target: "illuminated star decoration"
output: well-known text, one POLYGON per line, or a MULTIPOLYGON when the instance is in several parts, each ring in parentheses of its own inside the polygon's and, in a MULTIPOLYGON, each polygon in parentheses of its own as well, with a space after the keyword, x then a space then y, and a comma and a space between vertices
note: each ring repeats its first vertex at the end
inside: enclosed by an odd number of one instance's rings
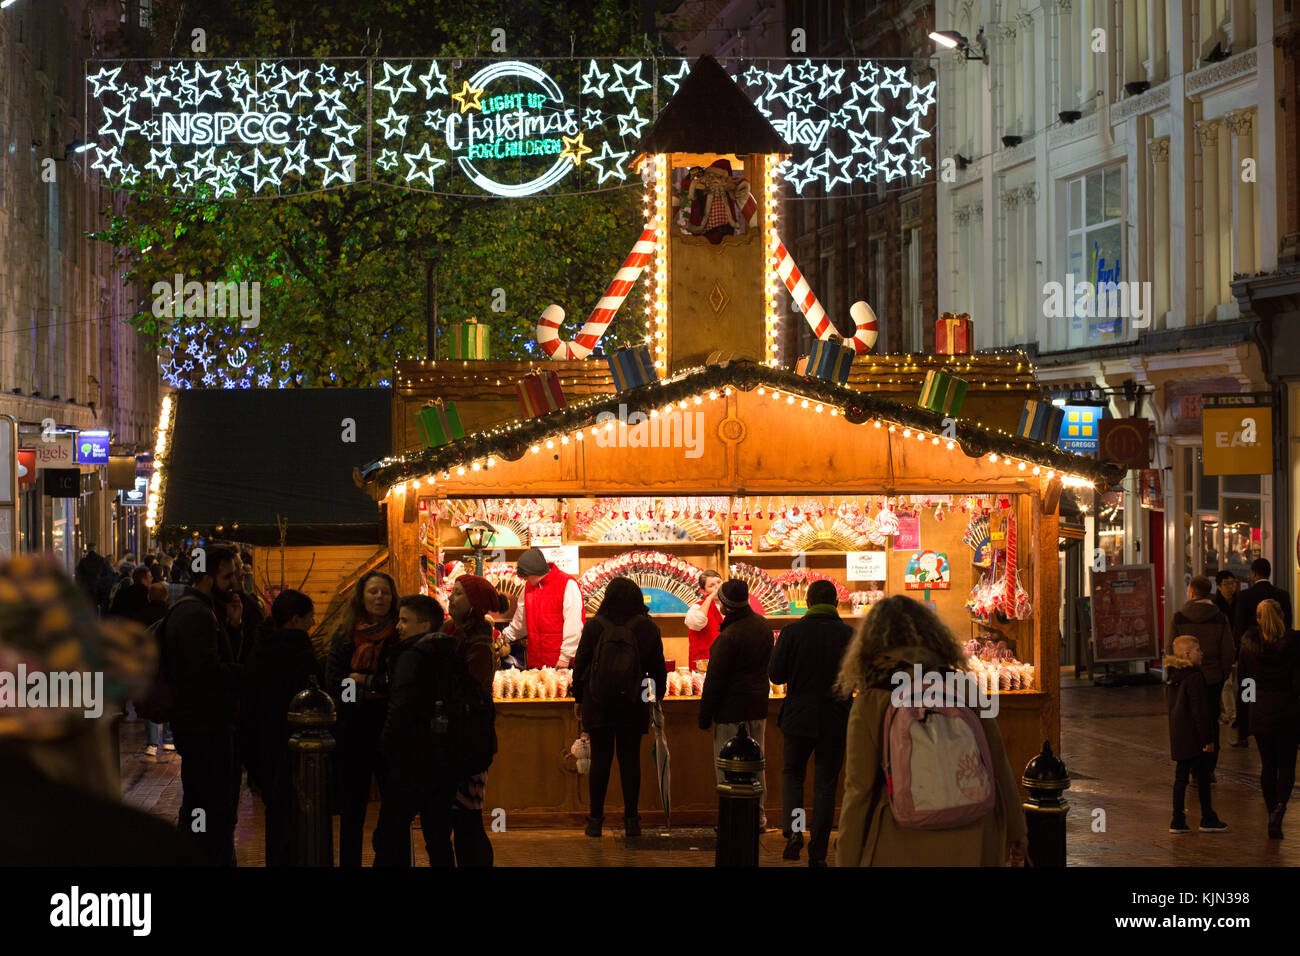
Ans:
POLYGON ((629 113, 618 116, 619 126, 619 135, 625 137, 630 135, 639 138, 642 130, 651 120, 641 117, 637 108, 633 107, 629 113))
POLYGON ((588 129, 595 128, 602 126, 604 122, 604 115, 598 110, 591 108, 584 110, 583 123, 588 129))
POLYGON ((328 119, 335 120, 338 112, 345 109, 340 99, 341 93, 337 90, 327 90, 323 88, 318 91, 319 100, 315 107, 315 112, 323 112, 328 119))
POLYGON ((430 153, 430 145, 427 141, 422 147, 419 153, 404 153, 403 155, 409 167, 406 177, 406 182, 411 182, 416 179, 424 178, 430 188, 434 188, 434 173, 437 168, 445 164, 445 160, 433 157, 430 153), (418 162, 425 165, 424 171, 417 171, 416 166, 418 162))
POLYGON ((627 174, 623 166, 631 151, 614 151, 607 140, 602 143, 602 148, 599 156, 587 158, 588 165, 599 172, 598 186, 602 184, 611 176, 616 177, 620 180, 626 180, 627 174))
POLYGON ((215 186, 215 198, 219 199, 226 195, 234 196, 236 194, 235 183, 238 176, 238 171, 221 169, 213 177, 211 184, 215 186))
POLYGON ((460 104, 460 113, 465 113, 470 109, 482 110, 481 99, 484 89, 473 89, 468 82, 464 81, 461 91, 452 95, 452 99, 460 104))
POLYGON ((336 142, 345 142, 349 145, 353 145, 356 134, 361 128, 360 124, 353 125, 345 123, 340 116, 334 126, 321 130, 336 142))
POLYGON ((151 119, 145 121, 140 127, 141 135, 150 140, 154 140, 160 137, 160 128, 157 121, 151 119))
POLYGON ((816 80, 818 84, 818 99, 822 101, 827 100, 831 93, 838 93, 845 69, 831 70, 828 64, 822 63, 820 74, 816 80))
POLYGON ((634 103, 635 96, 638 91, 651 89, 651 84, 645 81, 641 75, 643 61, 637 60, 631 68, 626 68, 616 62, 612 65, 618 79, 610 85, 608 92, 611 96, 616 92, 621 92, 625 94, 629 105, 634 103), (633 80, 632 85, 628 86, 628 80, 633 80))
POLYGON ((139 125, 130 119, 128 115, 130 109, 129 104, 116 111, 105 108, 103 112, 106 120, 105 124, 98 129, 99 135, 115 137, 120 148, 125 146, 125 134, 133 129, 140 129, 139 125), (120 128, 115 126, 116 121, 122 121, 120 128))
POLYGON ((251 112, 251 103, 257 96, 250 75, 241 64, 237 63, 226 68, 227 84, 231 92, 231 96, 239 105, 242 112, 251 112))
POLYGON ((887 142, 904 146, 909 154, 915 152, 917 144, 923 139, 930 137, 930 131, 920 129, 918 123, 919 115, 915 112, 911 112, 905 121, 895 117, 891 117, 891 121, 895 128, 895 132, 887 142))
POLYGON ((797 193, 801 193, 808 184, 818 178, 818 173, 813 171, 812 167, 817 157, 810 157, 803 162, 791 165, 786 175, 786 181, 790 183, 797 193))
POLYGON ((303 114, 297 117, 297 127, 299 134, 305 137, 310 136, 317 127, 313 117, 309 114, 303 114))
POLYGON ((828 192, 834 189, 835 185, 842 182, 846 185, 851 185, 852 177, 848 171, 849 164, 852 160, 852 154, 840 157, 829 149, 824 152, 822 161, 816 168, 820 170, 823 178, 824 190, 828 192))
POLYGON ((279 180, 277 170, 282 158, 277 156, 269 160, 262 156, 260 146, 255 148, 252 155, 254 160, 249 165, 240 167, 240 170, 252 179, 254 192, 260 192, 264 185, 278 185, 279 180))
POLYGON ((676 74, 665 74, 661 77, 666 83, 671 84, 674 95, 678 91, 681 80, 689 73, 690 63, 686 60, 682 60, 676 74))
POLYGON ((399 69, 395 69, 390 63, 384 62, 382 66, 385 74, 383 80, 375 84, 373 88, 375 92, 383 91, 390 95, 390 106, 396 103, 402 94, 409 92, 416 92, 417 87, 408 80, 412 67, 410 63, 399 69), (395 89, 392 85, 392 80, 400 78, 400 86, 395 89))
POLYGON ((205 150, 196 150, 191 160, 183 165, 189 172, 196 185, 216 173, 217 169, 214 160, 214 148, 210 147, 205 150))
POLYGON ((111 179, 113 170, 121 167, 121 162, 117 155, 118 147, 97 147, 97 160, 91 165, 91 169, 98 169, 102 171, 106 179, 111 179), (105 165, 105 158, 111 158, 111 162, 105 165))
POLYGON ((766 72, 758 69, 756 65, 752 67, 744 73, 744 79, 746 84, 751 86, 764 83, 766 79, 766 72))
POLYGON ((379 158, 375 161, 377 165, 386 170, 391 171, 399 162, 397 154, 393 149, 384 148, 379 158))
POLYGON ((871 86, 877 83, 879 75, 879 66, 873 61, 869 61, 859 65, 858 74, 860 83, 864 86, 871 86))
POLYGON ((885 162, 881 164, 885 171, 885 178, 887 183, 892 181, 896 178, 905 178, 907 174, 904 168, 904 163, 908 158, 906 153, 895 153, 889 150, 885 150, 885 162))
POLYGON ((293 73, 286 67, 282 67, 283 80, 272 89, 274 93, 285 96, 287 106, 291 109, 299 99, 310 99, 313 95, 307 87, 307 78, 310 72, 305 69, 298 73, 293 73), (295 91, 287 88, 291 82, 295 82, 299 85, 295 91))
POLYGON ((178 92, 174 94, 177 101, 181 106, 189 106, 196 105, 198 96, 197 82, 198 84, 197 65, 194 76, 188 75, 184 68, 184 64, 177 64, 181 69, 179 78, 175 77, 176 67, 172 69, 173 79, 178 79, 179 85, 178 92))
POLYGON ((910 110, 918 110, 923 116, 928 114, 929 108, 935 104, 935 80, 924 86, 918 86, 913 84, 911 97, 907 105, 910 110))
POLYGON ((932 168, 924 156, 922 156, 911 159, 911 176, 923 178, 929 173, 932 168))
POLYGON ((116 80, 121 70, 120 66, 110 71, 106 67, 101 69, 97 74, 87 77, 88 81, 94 84, 93 96, 99 98, 105 90, 112 92, 117 92, 116 80))
POLYGON ((307 160, 306 149, 306 140, 301 140, 292 147, 284 149, 284 159, 285 163, 284 174, 286 176, 293 172, 305 177, 307 160))
POLYGON ((853 153, 867 153, 873 160, 877 158, 877 149, 883 141, 881 137, 874 135, 868 128, 860 131, 850 131, 849 135, 853 143, 853 153))
POLYGON ((857 115, 857 122, 864 125, 867 121, 867 116, 874 112, 884 112, 884 108, 878 101, 879 86, 874 85, 868 88, 864 88, 855 83, 850 86, 853 94, 843 108, 847 110, 853 110, 857 115), (868 102, 863 102, 864 98, 868 98, 868 102))
POLYGON ((405 136, 409 116, 396 114, 395 109, 390 106, 387 116, 377 119, 378 124, 384 129, 385 139, 395 137, 401 138, 405 136))
POLYGON ((563 158, 567 157, 573 162, 574 166, 580 166, 584 154, 592 152, 591 148, 586 146, 583 141, 584 133, 580 132, 576 137, 562 136, 563 148, 559 157, 563 158))
POLYGON ((162 99, 170 97, 171 93, 166 86, 166 77, 160 76, 150 76, 145 78, 145 88, 140 95, 150 100, 155 109, 159 106, 162 99))
POLYGON ((345 75, 341 83, 348 91, 354 93, 356 89, 364 85, 365 81, 362 78, 359 71, 348 71, 345 75))
POLYGON ((221 70, 204 70, 201 63, 195 62, 195 83, 196 95, 194 101, 196 107, 202 103, 204 99, 210 97, 220 102, 222 95, 220 90, 221 70), (206 83, 206 88, 200 88, 206 83))
POLYGON ((318 82, 322 84, 329 83, 336 83, 334 65, 322 65, 318 70, 316 74, 318 82))
POLYGON ((322 185, 327 188, 334 179, 344 183, 352 182, 348 171, 355 159, 355 154, 341 154, 337 142, 331 145, 330 153, 324 160, 318 159, 313 160, 313 163, 321 167, 325 173, 322 185), (331 164, 339 164, 337 169, 331 168, 331 164))
POLYGON ((440 107, 439 109, 426 111, 425 116, 425 125, 431 128, 438 128, 443 126, 445 122, 444 110, 440 107))
POLYGON ((597 61, 592 59, 588 70, 582 77, 581 95, 595 95, 602 98, 605 96, 604 85, 609 79, 609 74, 600 70, 597 61))
POLYGON ((120 180, 125 184, 132 185, 138 181, 140 177, 140 171, 132 164, 128 163, 123 165, 120 180))
POLYGON ((880 84, 881 88, 889 91, 891 95, 897 97, 905 90, 911 87, 911 83, 905 77, 907 67, 885 68, 886 80, 880 84))
POLYGON ((445 76, 440 69, 436 61, 431 61, 429 69, 424 75, 419 78, 426 90, 426 99, 431 99, 436 94, 440 93, 444 95, 448 94, 445 76))

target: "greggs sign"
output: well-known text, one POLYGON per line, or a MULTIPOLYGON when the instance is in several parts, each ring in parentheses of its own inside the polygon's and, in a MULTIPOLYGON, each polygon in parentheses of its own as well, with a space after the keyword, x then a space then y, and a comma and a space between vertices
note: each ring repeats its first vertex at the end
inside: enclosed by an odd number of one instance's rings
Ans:
POLYGON ((1202 412, 1203 465, 1205 475, 1252 475, 1271 474, 1274 469, 1272 450, 1272 407, 1260 405, 1241 405, 1230 407, 1205 407, 1202 412))

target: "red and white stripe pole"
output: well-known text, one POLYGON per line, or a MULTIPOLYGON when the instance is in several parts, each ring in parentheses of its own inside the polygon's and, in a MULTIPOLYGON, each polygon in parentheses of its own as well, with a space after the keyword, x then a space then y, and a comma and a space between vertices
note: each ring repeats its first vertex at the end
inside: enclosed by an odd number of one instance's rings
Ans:
MULTIPOLYGON (((773 259, 778 275, 803 313, 817 339, 826 339, 836 331, 824 309, 778 236, 773 259)), ((865 301, 857 301, 849 309, 855 324, 855 333, 850 340, 857 354, 865 354, 871 350, 878 338, 878 320, 871 308, 865 301)))

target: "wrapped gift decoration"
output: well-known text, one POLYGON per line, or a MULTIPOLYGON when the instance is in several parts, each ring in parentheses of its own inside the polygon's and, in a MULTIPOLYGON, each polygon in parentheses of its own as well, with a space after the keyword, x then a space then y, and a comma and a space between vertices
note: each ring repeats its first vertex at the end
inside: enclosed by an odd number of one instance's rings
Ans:
POLYGON ((935 412, 956 417, 960 414, 968 386, 967 382, 942 371, 930 370, 926 375, 918 404, 922 407, 935 412))
POLYGON ((829 338, 815 340, 812 344, 810 353, 797 369, 800 373, 841 385, 846 384, 855 352, 853 348, 845 346, 837 335, 829 338))
POLYGON ((967 354, 972 352, 973 331, 969 314, 965 313, 957 314, 946 311, 936 323, 936 354, 967 354))
POLYGON ((558 374, 554 370, 531 374, 519 381, 516 386, 525 417, 532 418, 566 407, 567 400, 561 388, 558 374))
POLYGON ((415 413, 425 447, 437 447, 465 437, 465 432, 455 402, 444 403, 440 400, 423 408, 415 413))
POLYGON ((474 360, 485 360, 489 358, 489 327, 484 324, 479 324, 474 317, 462 323, 451 323, 449 332, 450 340, 450 355, 451 359, 474 360))
POLYGON ((1024 405, 1017 433, 1018 437, 1026 438, 1041 442, 1055 443, 1059 435, 1064 415, 1064 409, 1048 402, 1027 400, 1024 405))
POLYGON ((658 375, 651 357, 648 345, 619 348, 607 357, 617 393, 658 380, 658 375))

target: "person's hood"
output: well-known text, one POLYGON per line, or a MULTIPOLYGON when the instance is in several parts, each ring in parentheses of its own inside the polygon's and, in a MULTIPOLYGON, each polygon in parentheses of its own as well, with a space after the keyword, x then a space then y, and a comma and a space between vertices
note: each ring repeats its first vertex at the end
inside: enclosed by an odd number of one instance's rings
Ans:
POLYGON ((939 655, 928 648, 920 646, 909 646, 888 649, 871 661, 864 670, 861 687, 873 687, 891 684, 891 675, 900 670, 911 671, 916 664, 920 664, 924 672, 940 672, 951 669, 949 664, 941 659, 939 655))
POLYGON ((1168 654, 1163 657, 1162 662, 1167 679, 1171 683, 1177 683, 1198 667, 1189 660, 1173 654, 1168 654))
POLYGON ((1180 613, 1190 621, 1194 623, 1200 623, 1211 620, 1222 614, 1221 610, 1210 598, 1193 600, 1184 605, 1180 613))

